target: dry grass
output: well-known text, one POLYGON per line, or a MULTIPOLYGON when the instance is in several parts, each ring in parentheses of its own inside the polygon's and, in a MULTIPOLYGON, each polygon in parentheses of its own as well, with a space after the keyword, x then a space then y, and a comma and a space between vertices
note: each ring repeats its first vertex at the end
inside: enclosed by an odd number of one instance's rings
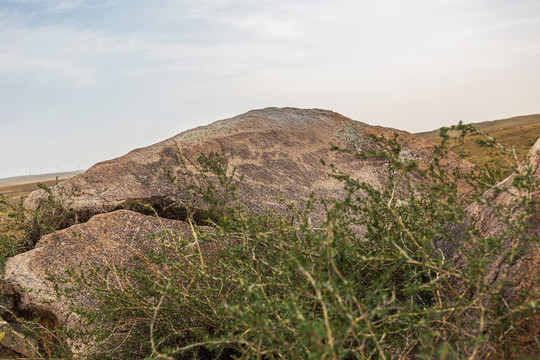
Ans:
MULTIPOLYGON (((38 183, 39 185, 41 183, 49 187, 52 186, 65 179, 60 179, 56 180, 40 181, 37 182, 0 186, 0 194, 3 194, 7 199, 13 203, 16 203, 21 200, 21 198, 25 197, 33 191, 39 189, 38 183)), ((20 231, 17 231, 9 228, 7 225, 6 213, 0 212, 0 235, 13 235, 17 236, 20 235, 20 231)))
POLYGON ((6 178, 0 179, 0 193, 6 196, 11 201, 18 200, 22 197, 26 196, 33 191, 38 189, 38 184, 41 183, 49 187, 53 186, 62 181, 80 174, 83 171, 79 170, 75 171, 52 173, 33 175, 29 175, 6 178))
POLYGON ((38 184, 42 183, 49 187, 57 184, 60 180, 51 180, 49 181, 37 182, 21 184, 12 185, 0 186, 0 193, 6 196, 9 200, 14 201, 18 200, 22 197, 26 196, 33 191, 39 189, 38 184))
MULTIPOLYGON (((529 150, 540 136, 540 113, 534 115, 520 116, 507 119, 477 123, 473 124, 483 132, 487 133, 503 144, 509 149, 514 149, 519 162, 523 160, 529 150)), ((487 164, 499 167, 503 169, 504 175, 508 174, 511 164, 503 160, 494 152, 485 151, 485 149, 480 150, 478 145, 473 141, 479 137, 474 136, 466 139, 462 151, 466 155, 467 159, 478 164, 487 164)), ((435 142, 440 142, 439 129, 432 131, 415 134, 419 136, 435 142)), ((451 142, 451 149, 456 152, 460 151, 459 147, 456 141, 451 142)))

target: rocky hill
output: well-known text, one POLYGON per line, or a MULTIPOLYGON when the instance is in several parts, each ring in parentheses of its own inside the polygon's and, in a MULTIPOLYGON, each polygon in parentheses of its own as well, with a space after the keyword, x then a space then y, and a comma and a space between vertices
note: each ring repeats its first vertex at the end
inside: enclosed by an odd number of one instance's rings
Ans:
MULTIPOLYGON (((216 174, 195 172, 201 153, 221 154, 230 176, 235 168, 235 179, 242 179, 237 190, 239 200, 248 210, 261 214, 272 211, 285 217, 290 216, 289 205, 294 202, 298 207, 314 193, 326 199, 337 200, 345 195, 342 182, 328 175, 333 172, 345 173, 376 188, 382 187, 388 175, 383 158, 359 156, 364 151, 379 151, 384 141, 378 142, 375 138, 390 139, 396 138, 401 147, 399 158, 414 160, 426 169, 432 157, 433 143, 403 131, 366 125, 330 111, 287 108, 269 108, 250 112, 184 132, 157 144, 133 151, 122 157, 97 164, 88 170, 52 188, 51 194, 41 190, 32 193, 23 204, 29 210, 39 211, 41 204, 52 194, 67 212, 67 219, 56 233, 33 239, 35 248, 7 260, 2 290, 10 314, 3 314, 11 322, 15 315, 28 319, 40 318, 53 333, 59 326, 74 329, 81 326, 79 317, 74 314, 67 299, 57 299, 51 276, 61 276, 68 269, 77 267, 82 271, 111 263, 131 267, 144 260, 139 256, 132 256, 154 246, 147 234, 166 229, 182 233, 185 238, 193 242, 191 225, 186 222, 188 213, 195 212, 199 225, 208 225, 207 220, 220 215, 218 211, 190 193, 193 173, 201 186, 217 181, 216 174)), ((473 165, 451 153, 442 165, 449 171, 466 173, 473 170, 473 165)), ((33 354, 39 346, 33 343, 22 346, 6 340, 4 345, 21 354, 33 354)), ((92 352, 92 342, 87 339, 69 344, 74 353, 92 352)), ((319 204, 313 211, 311 221, 315 227, 325 219, 325 208, 319 204)), ((70 300, 82 306, 98 309, 86 294, 80 293, 70 300)), ((202 253, 212 255, 219 244, 202 244, 202 253)), ((219 183, 214 192, 220 195, 228 184, 219 183)), ((538 271, 538 266, 527 262, 527 271, 538 271)), ((449 244, 443 244, 445 251, 452 251, 449 244)), ((119 286, 129 286, 117 279, 119 286)), ((457 187, 467 188, 465 181, 457 187)), ((211 167, 211 162, 198 165, 211 167)))

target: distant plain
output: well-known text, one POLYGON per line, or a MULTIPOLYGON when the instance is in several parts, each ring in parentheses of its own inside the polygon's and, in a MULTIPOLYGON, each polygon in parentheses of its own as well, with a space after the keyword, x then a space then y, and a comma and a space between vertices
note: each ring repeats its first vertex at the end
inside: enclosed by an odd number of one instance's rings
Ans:
POLYGON ((38 184, 41 183, 49 187, 57 184, 57 183, 72 177, 82 172, 83 171, 75 171, 73 172, 65 172, 22 176, 0 179, 0 193, 7 197, 10 200, 16 200, 27 195, 31 192, 38 189, 38 184))

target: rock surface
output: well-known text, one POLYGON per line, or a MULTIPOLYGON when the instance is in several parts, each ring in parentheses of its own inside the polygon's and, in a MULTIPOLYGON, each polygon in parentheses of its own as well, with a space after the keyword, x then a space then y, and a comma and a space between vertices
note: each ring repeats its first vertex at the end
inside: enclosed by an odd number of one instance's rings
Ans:
MULTIPOLYGON (((502 280, 504 273, 509 269, 503 260, 512 247, 521 249, 516 255, 518 259, 508 274, 510 282, 514 285, 507 287, 506 295, 508 301, 524 291, 530 291, 538 285, 536 280, 540 278, 540 253, 536 244, 527 240, 540 236, 540 195, 537 190, 540 183, 540 140, 538 140, 529 153, 525 162, 518 168, 518 172, 513 174, 485 193, 483 203, 475 202, 468 206, 466 210, 468 216, 484 237, 498 237, 506 234, 509 228, 508 223, 515 224, 526 220, 532 222, 521 238, 509 237, 502 247, 502 251, 498 253, 491 259, 486 276, 487 284, 493 284, 502 280), (517 177, 521 177, 526 172, 530 172, 532 183, 532 187, 529 195, 524 191, 517 188, 514 183, 517 177), (527 199, 534 205, 534 213, 522 218, 523 210, 522 197, 527 199)), ((447 258, 451 258, 456 264, 464 264, 463 253, 457 248, 463 244, 456 241, 450 243, 441 243, 441 247, 447 258)), ((458 240, 462 236, 457 231, 454 240, 458 240)))
MULTIPOLYGON (((69 328, 75 328, 79 325, 77 316, 69 309, 69 305, 76 304, 91 308, 95 306, 91 297, 83 293, 77 293, 72 300, 56 296, 54 285, 50 280, 51 276, 61 279, 65 277, 67 270, 88 271, 99 266, 132 267, 142 263, 141 251, 157 245, 147 236, 164 230, 173 231, 182 238, 190 239, 192 232, 190 225, 184 222, 153 217, 125 210, 98 215, 86 222, 43 237, 34 249, 11 258, 6 262, 5 279, 2 291, 7 298, 8 306, 12 312, 28 319, 40 318, 49 328, 54 329, 59 325, 69 328)), ((201 251, 206 255, 210 255, 215 251, 214 244, 201 244, 201 251)), ((121 283, 127 279, 111 279, 111 286, 127 286, 121 283)))
POLYGON ((34 338, 24 336, 22 333, 14 329, 12 325, 0 318, 0 358, 11 358, 23 356, 27 358, 37 358, 39 355, 39 350, 38 341, 34 338))
POLYGON ((514 285, 507 287, 506 296, 512 298, 527 291, 538 290, 538 279, 540 279, 540 253, 537 244, 525 240, 540 237, 540 195, 537 190, 540 183, 540 141, 539 139, 531 149, 526 160, 519 168, 517 173, 513 174, 485 194, 489 206, 477 204, 471 204, 467 209, 468 214, 475 222, 484 235, 493 237, 505 234, 508 228, 501 216, 497 216, 496 211, 497 205, 505 206, 505 215, 509 215, 508 222, 513 223, 526 220, 520 218, 523 207, 519 199, 525 196, 534 204, 534 213, 525 218, 532 223, 522 239, 510 239, 503 247, 503 252, 491 263, 487 276, 489 283, 495 283, 502 280, 503 274, 508 266, 504 264, 504 254, 508 252, 512 246, 519 248, 518 259, 509 273, 509 281, 514 285), (525 191, 518 189, 514 184, 516 178, 521 176, 529 171, 532 179, 532 188, 529 196, 525 191))
MULTIPOLYGON (((327 164, 335 164, 337 169, 376 186, 386 178, 380 161, 372 158, 363 160, 355 156, 357 152, 377 149, 372 135, 392 138, 396 132, 403 147, 403 156, 422 161, 430 158, 433 143, 403 131, 366 125, 330 111, 287 108, 269 108, 247 112, 238 116, 186 131, 167 140, 145 148, 135 150, 122 157, 97 164, 84 173, 62 183, 61 187, 54 188, 53 192, 63 198, 73 211, 77 222, 84 222, 94 215, 120 209, 138 210, 135 204, 136 199, 153 205, 163 217, 181 219, 186 210, 180 204, 186 201, 185 190, 172 185, 165 175, 165 168, 174 174, 180 168, 176 160, 178 151, 193 162, 203 152, 218 151, 222 148, 231 168, 237 167, 237 174, 244 177, 238 194, 242 203, 252 210, 262 211, 266 208, 285 210, 286 204, 275 199, 275 195, 284 195, 288 200, 297 202, 308 198, 311 192, 331 198, 339 195, 344 185, 326 175, 331 171, 327 164), (330 151, 332 146, 351 151, 330 151)), ((31 194, 25 202, 26 207, 32 209, 38 206, 39 200, 48 195, 42 190, 31 194)), ((470 170, 473 166, 452 154, 449 166, 470 170)))

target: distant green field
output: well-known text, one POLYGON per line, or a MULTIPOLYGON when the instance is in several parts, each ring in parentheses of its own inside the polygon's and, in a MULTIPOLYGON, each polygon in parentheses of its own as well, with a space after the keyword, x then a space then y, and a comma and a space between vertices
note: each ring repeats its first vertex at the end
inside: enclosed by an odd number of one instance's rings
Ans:
MULTIPOLYGON (((506 119, 476 123, 473 124, 482 131, 490 135, 503 144, 509 149, 514 149, 519 161, 523 159, 533 145, 540 136, 540 114, 520 116, 506 119)), ((511 164, 501 159, 494 153, 481 148, 473 141, 479 137, 471 137, 465 141, 463 150, 466 155, 468 160, 478 164, 487 164, 501 167, 506 176, 510 170, 511 164)), ((432 141, 438 143, 440 142, 439 129, 428 132, 417 133, 416 135, 432 141)), ((459 150, 457 141, 451 142, 451 149, 458 153, 459 150)))

